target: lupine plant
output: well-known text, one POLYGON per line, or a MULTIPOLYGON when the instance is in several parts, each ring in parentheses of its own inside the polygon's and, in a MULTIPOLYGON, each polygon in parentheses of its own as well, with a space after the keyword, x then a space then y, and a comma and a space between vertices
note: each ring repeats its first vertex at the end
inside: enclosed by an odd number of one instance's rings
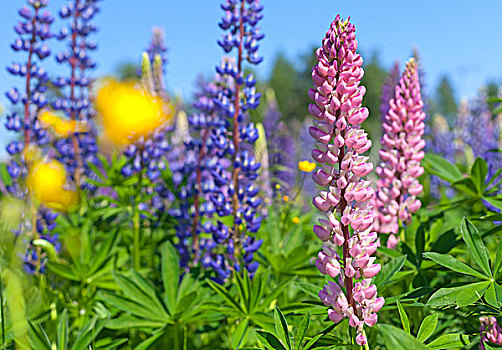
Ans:
POLYGON ((56 121, 48 123, 52 130, 60 139, 55 141, 55 147, 59 154, 59 160, 63 162, 74 179, 77 187, 91 187, 90 183, 86 183, 82 178, 90 175, 91 171, 87 164, 92 163, 96 165, 98 161, 96 156, 97 150, 96 130, 92 120, 95 113, 91 105, 90 98, 93 79, 89 74, 89 70, 95 68, 96 64, 89 54, 97 48, 97 43, 90 38, 98 29, 92 22, 94 18, 99 11, 98 0, 72 0, 63 6, 59 13, 60 17, 68 22, 67 26, 62 27, 56 37, 66 45, 65 49, 56 55, 56 61, 63 66, 68 66, 68 75, 55 78, 52 84, 58 88, 62 96, 56 99, 51 104, 55 110, 62 111, 68 120, 75 123, 75 128, 71 128, 66 132, 57 127, 65 121, 56 121), (75 122, 85 122, 87 127, 78 130, 75 122))
POLYGON ((41 0, 29 0, 20 11, 12 53, 19 61, 6 68, 20 83, 6 93, 5 127, 14 137, 7 147, 8 159, 0 164, 0 349, 135 349, 263 349, 286 350, 333 349, 494 349, 501 346, 502 296, 502 191, 500 103, 492 88, 461 104, 457 118, 439 116, 431 103, 430 147, 425 148, 424 134, 430 120, 425 117, 421 68, 416 57, 408 61, 400 77, 397 62, 386 80, 366 73, 353 22, 336 15, 318 49, 308 54, 308 84, 300 77, 274 77, 272 84, 260 70, 258 79, 251 73, 262 60, 258 52, 263 36, 258 29, 265 10, 258 0, 222 0, 223 17, 218 24, 225 34, 217 43, 225 52, 214 73, 197 80, 193 99, 166 92, 166 43, 172 38, 157 26, 142 57, 139 74, 126 81, 97 77, 89 72, 101 62, 93 40, 95 14, 108 8, 97 0, 67 0, 63 6, 41 0), (274 101, 271 85, 311 100, 291 115, 280 115, 283 100, 274 101), (384 87, 380 107, 366 91, 374 78, 384 87), (56 65, 41 66, 57 44, 56 65), (383 139, 378 143, 372 126, 382 121, 383 139), (370 152, 380 152, 379 164, 371 164, 370 152), (60 17, 53 19, 47 9, 59 11, 60 17), (264 91, 267 103, 259 104, 264 91))
POLYGON ((314 125, 308 129, 318 145, 312 152, 312 157, 321 165, 313 174, 313 180, 323 188, 313 200, 314 206, 322 212, 326 213, 326 218, 319 219, 320 225, 314 225, 314 232, 323 243, 323 250, 319 253, 316 265, 320 272, 333 278, 318 294, 326 306, 330 306, 328 313, 330 319, 336 323, 348 317, 350 326, 356 329, 356 342, 360 345, 367 345, 367 339, 363 328, 365 324, 371 327, 377 322, 377 313, 385 303, 383 298, 377 298, 377 289, 371 280, 380 270, 381 266, 375 263, 375 257, 371 257, 377 249, 377 233, 372 230, 375 217, 370 201, 374 194, 369 182, 362 178, 374 169, 367 157, 362 154, 371 148, 371 142, 360 125, 368 116, 368 109, 360 105, 366 91, 364 87, 359 85, 364 72, 362 68, 363 58, 356 52, 358 43, 355 37, 355 26, 337 15, 316 53, 318 62, 311 71, 315 88, 310 89, 309 95, 313 102, 308 108, 314 119, 314 125))
POLYGON ((423 174, 424 170, 420 163, 424 156, 425 141, 422 137, 424 133, 424 122, 425 114, 422 110, 423 104, 421 97, 416 61, 412 58, 407 63, 398 85, 396 85, 394 98, 389 101, 390 107, 383 125, 382 149, 380 151, 381 166, 377 167, 376 171, 379 177, 377 184, 378 188, 374 202, 377 214, 377 224, 375 229, 383 233, 391 233, 387 243, 387 247, 394 248, 397 243, 397 235, 399 228, 399 223, 407 224, 411 223, 411 214, 415 213, 420 207, 421 203, 417 196, 422 192, 423 188, 417 178, 423 174))

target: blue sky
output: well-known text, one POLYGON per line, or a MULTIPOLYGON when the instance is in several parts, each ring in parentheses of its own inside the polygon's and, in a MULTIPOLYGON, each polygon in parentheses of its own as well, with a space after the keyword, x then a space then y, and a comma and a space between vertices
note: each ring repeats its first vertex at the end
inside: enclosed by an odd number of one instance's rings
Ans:
MULTIPOLYGON (((363 55, 368 58, 374 50, 379 50, 382 62, 388 67, 397 59, 404 63, 414 46, 419 49, 423 61, 428 89, 435 87, 440 76, 444 73, 451 75, 458 96, 472 96, 481 84, 490 79, 502 81, 502 56, 500 14, 502 10, 502 1, 458 1, 449 0, 393 1, 281 0, 262 0, 265 10, 261 27, 266 36, 260 49, 265 59, 258 69, 258 76, 267 77, 275 54, 281 50, 294 60, 313 44, 319 44, 334 17, 339 13, 344 17, 351 16, 363 55)), ((153 25, 163 27, 166 32, 166 43, 169 48, 168 85, 171 91, 190 97, 193 84, 198 73, 212 73, 222 53, 216 42, 222 33, 217 24, 222 11, 219 7, 220 0, 103 0, 101 4, 102 10, 96 21, 101 31, 94 37, 100 45, 95 57, 99 65, 96 74, 102 75, 113 71, 118 64, 129 61, 139 61, 142 50, 147 46, 153 25)), ((19 84, 18 80, 9 76, 4 67, 14 60, 20 59, 23 54, 14 54, 9 46, 14 36, 12 28, 18 18, 16 10, 25 1, 17 0, 2 0, 0 15, 0 105, 7 103, 3 93, 11 84, 19 84)), ((49 7, 57 11, 66 0, 52 0, 49 7)), ((53 73, 57 67, 52 56, 46 66, 53 73)), ((0 132, 0 145, 8 137, 4 132, 0 132)), ((61 22, 55 21, 53 28, 60 28, 61 22)))

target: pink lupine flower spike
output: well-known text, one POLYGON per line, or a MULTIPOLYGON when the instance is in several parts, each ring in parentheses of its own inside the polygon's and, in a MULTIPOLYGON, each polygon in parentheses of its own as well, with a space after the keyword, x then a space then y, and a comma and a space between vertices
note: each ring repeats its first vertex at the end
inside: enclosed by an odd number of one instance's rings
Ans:
POLYGON ((310 135, 318 142, 312 152, 313 159, 318 163, 318 167, 313 173, 313 180, 323 188, 313 200, 314 206, 326 215, 314 227, 314 232, 323 243, 323 249, 318 255, 316 265, 320 272, 333 278, 319 293, 319 297, 329 309, 328 316, 334 323, 348 317, 350 326, 356 328, 356 342, 360 345, 365 345, 367 341, 363 328, 365 324, 371 328, 377 321, 377 313, 384 304, 384 299, 377 297, 377 289, 371 280, 380 270, 380 266, 372 255, 377 249, 377 234, 373 230, 374 212, 370 202, 374 194, 369 181, 363 179, 374 167, 363 154, 371 148, 371 142, 360 125, 368 116, 368 109, 361 106, 366 89, 359 85, 364 73, 362 67, 363 59, 356 51, 358 44, 355 38, 355 27, 347 20, 343 21, 337 16, 322 42, 322 46, 316 52, 318 63, 312 69, 313 88, 308 93, 313 102, 308 108, 314 119, 313 126, 309 128, 310 135))
POLYGON ((377 218, 374 229, 381 233, 391 233, 386 245, 393 250, 398 242, 397 234, 399 229, 399 222, 408 224, 411 220, 411 215, 421 207, 421 202, 417 197, 424 189, 417 179, 425 170, 419 165, 424 156, 425 141, 423 137, 425 125, 424 121, 423 102, 421 96, 419 79, 416 60, 412 57, 407 63, 404 72, 395 88, 395 97, 389 101, 389 111, 384 118, 383 129, 384 133, 381 140, 382 146, 380 153, 381 165, 375 170, 379 178, 377 182, 377 194, 374 199, 374 206, 377 213, 377 218))

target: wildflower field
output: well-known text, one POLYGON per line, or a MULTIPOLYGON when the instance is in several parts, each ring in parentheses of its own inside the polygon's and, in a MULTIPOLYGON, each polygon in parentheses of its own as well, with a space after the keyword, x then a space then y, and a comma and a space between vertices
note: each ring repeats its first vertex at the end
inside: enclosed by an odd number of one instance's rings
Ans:
POLYGON ((197 79, 194 96, 178 96, 168 86, 168 38, 161 27, 153 27, 151 40, 127 74, 99 76, 95 73, 98 45, 93 38, 98 30, 95 21, 109 0, 20 0, 17 23, 11 37, 0 40, 0 52, 13 58, 7 70, 17 83, 6 91, 0 120, 10 139, 0 163, 0 349, 53 350, 124 349, 264 349, 287 350, 328 349, 494 349, 502 347, 502 206, 502 99, 497 84, 481 86, 475 97, 456 102, 447 79, 442 80, 437 97, 424 85, 425 67, 417 49, 402 47, 410 58, 386 70, 364 57, 358 44, 357 19, 335 12, 316 48, 307 52, 304 71, 290 64, 279 56, 270 79, 258 78, 255 71, 264 59, 260 47, 266 35, 259 27, 267 11, 267 0, 214 0, 214 7, 221 7, 218 23, 222 36, 214 38, 222 54, 212 73, 197 79))

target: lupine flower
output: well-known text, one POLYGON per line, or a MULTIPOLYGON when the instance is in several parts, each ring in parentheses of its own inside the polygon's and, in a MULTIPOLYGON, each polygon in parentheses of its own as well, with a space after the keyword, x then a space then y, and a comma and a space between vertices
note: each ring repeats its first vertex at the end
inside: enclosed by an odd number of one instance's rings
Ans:
POLYGON ((94 189, 94 185, 84 180, 96 176, 87 164, 99 165, 97 154, 98 149, 97 145, 95 125, 93 120, 95 112, 91 103, 91 86, 95 80, 89 75, 89 71, 97 66, 89 54, 97 48, 97 44, 89 38, 97 31, 97 27, 92 22, 99 11, 98 0, 69 0, 59 11, 60 18, 69 22, 66 26, 62 27, 56 37, 59 41, 65 45, 64 49, 55 56, 56 60, 67 74, 59 76, 53 80, 53 85, 59 88, 61 95, 52 102, 52 109, 63 112, 68 121, 58 127, 63 128, 71 123, 86 123, 88 129, 84 132, 79 129, 62 138, 60 134, 54 144, 58 152, 57 159, 64 164, 68 172, 79 188, 94 189))
POLYGON ((259 265, 254 259, 254 254, 262 244, 262 240, 257 240, 247 235, 257 232, 261 224, 261 218, 257 215, 261 200, 258 196, 259 190, 254 183, 257 178, 260 165, 255 159, 252 146, 259 136, 254 124, 244 122, 245 112, 258 106, 261 95, 255 91, 256 81, 252 75, 244 76, 243 65, 245 60, 252 64, 258 64, 262 59, 257 53, 258 43, 263 37, 256 25, 262 17, 261 12, 263 8, 257 0, 225 0, 221 7, 226 12, 219 26, 227 32, 218 43, 227 54, 237 49, 237 59, 223 57, 221 64, 216 67, 217 74, 213 83, 207 86, 206 94, 199 97, 197 112, 188 119, 194 133, 189 145, 193 151, 193 163, 187 162, 187 166, 193 169, 193 177, 187 178, 190 184, 187 189, 194 197, 193 213, 178 213, 188 219, 193 215, 191 222, 191 230, 182 232, 183 227, 178 227, 178 233, 183 241, 179 248, 195 266, 199 260, 203 268, 213 269, 215 273, 214 280, 220 283, 224 282, 233 272, 245 267, 252 277, 259 265), (230 216, 233 223, 228 226, 219 219, 205 220, 213 215, 223 218, 230 216), (201 231, 209 233, 211 238, 198 239, 201 231), (192 244, 189 243, 188 232, 192 237, 192 244))
POLYGON ((407 63, 405 70, 395 90, 395 97, 389 101, 390 108, 383 125, 384 134, 381 140, 382 148, 379 153, 382 163, 376 170, 378 177, 377 186, 378 190, 374 200, 375 210, 377 214, 377 219, 375 223, 375 228, 378 232, 391 234, 387 244, 390 248, 394 248, 397 243, 397 239, 395 235, 399 229, 399 222, 407 224, 411 222, 411 215, 421 207, 421 203, 417 196, 422 192, 423 187, 417 179, 425 170, 419 165, 424 156, 423 149, 426 141, 423 139, 425 114, 422 110, 423 104, 421 98, 416 59, 411 58, 407 63))
POLYGON ((348 317, 350 326, 356 329, 356 342, 360 345, 366 344, 367 340, 363 330, 364 324, 371 327, 377 322, 377 313, 384 304, 384 298, 377 298, 377 287, 371 283, 372 279, 380 270, 380 265, 375 263, 376 258, 371 256, 377 249, 377 233, 372 230, 375 214, 370 202, 375 192, 363 178, 372 171, 373 166, 363 154, 371 148, 371 142, 360 125, 368 116, 368 109, 361 106, 366 89, 359 85, 364 73, 362 67, 363 59, 356 51, 358 43, 355 37, 355 27, 348 20, 342 21, 338 14, 322 42, 322 46, 316 51, 317 63, 312 70, 313 87, 308 94, 314 103, 309 105, 309 111, 314 118, 314 125, 309 128, 310 135, 317 141, 317 146, 312 151, 312 156, 319 166, 311 177, 322 189, 313 200, 314 206, 326 215, 314 228, 314 232, 323 243, 323 249, 318 255, 316 265, 320 272, 333 278, 319 293, 319 297, 329 309, 328 316, 335 324, 348 317))
POLYGON ((295 158, 291 156, 296 154, 295 142, 291 142, 293 138, 288 128, 282 119, 282 115, 279 109, 273 90, 269 89, 267 92, 267 107, 264 116, 264 120, 263 124, 267 141, 269 160, 269 165, 272 178, 272 186, 276 183, 280 183, 284 190, 288 191, 292 189, 295 183, 296 172, 295 171, 295 158))
POLYGON ((493 316, 484 316, 479 318, 480 324, 481 341, 479 347, 481 350, 485 350, 485 342, 491 342, 495 344, 502 345, 502 330, 498 323, 496 318, 493 316))
POLYGON ((14 51, 26 54, 25 62, 15 62, 7 67, 8 73, 22 78, 23 92, 14 87, 5 93, 12 105, 25 112, 21 116, 21 112, 15 111, 7 115, 5 126, 8 131, 23 132, 23 140, 12 141, 7 147, 7 151, 12 157, 7 166, 7 170, 14 182, 11 186, 7 186, 8 191, 18 197, 24 197, 26 192, 17 181, 27 175, 26 163, 23 158, 13 159, 22 153, 25 148, 32 144, 37 145, 46 145, 49 140, 47 131, 42 128, 37 118, 38 110, 46 106, 47 102, 45 93, 47 89, 46 84, 49 80, 48 74, 41 64, 51 53, 46 41, 52 37, 50 26, 53 20, 49 12, 44 10, 47 5, 48 1, 28 1, 29 6, 25 6, 19 10, 21 21, 13 28, 18 35, 11 46, 14 51))
POLYGON ((38 272, 43 273, 45 264, 43 253, 40 248, 36 249, 32 244, 33 239, 40 238, 51 241, 56 247, 61 246, 57 242, 57 236, 51 233, 55 226, 54 220, 56 215, 46 208, 34 206, 37 199, 33 197, 26 187, 21 185, 31 171, 30 164, 39 154, 38 147, 42 147, 46 150, 50 140, 49 133, 43 127, 37 116, 39 111, 47 106, 46 90, 49 77, 41 62, 48 58, 51 52, 46 42, 53 36, 50 30, 50 26, 53 21, 51 14, 45 10, 48 4, 48 0, 28 0, 28 6, 24 6, 18 11, 21 19, 14 28, 18 36, 11 45, 13 50, 26 55, 23 62, 14 62, 6 68, 10 74, 23 78, 21 91, 16 86, 6 92, 6 96, 14 107, 13 111, 6 116, 5 129, 22 134, 22 139, 13 141, 7 146, 7 151, 11 157, 7 165, 7 170, 14 182, 6 188, 8 192, 19 198, 23 198, 37 210, 36 228, 32 227, 30 218, 25 215, 16 234, 25 234, 29 239, 27 251, 25 257, 25 270, 31 273, 38 272))
POLYGON ((384 82, 382 89, 380 109, 379 109, 382 120, 384 120, 384 118, 387 114, 389 110, 389 103, 390 99, 392 99, 394 94, 395 88, 399 81, 400 72, 399 63, 400 62, 396 61, 390 71, 384 82))
POLYGON ((151 65, 154 66, 159 63, 155 63, 155 58, 158 56, 160 59, 160 64, 159 64, 162 73, 165 73, 165 68, 167 64, 167 58, 166 53, 167 55, 168 50, 165 43, 165 33, 163 28, 157 27, 152 28, 152 34, 151 41, 149 45, 146 50, 150 60, 151 65))
POLYGON ((65 212, 72 209, 76 205, 78 198, 75 191, 68 189, 67 178, 67 174, 63 165, 56 160, 46 161, 41 159, 34 161, 30 168, 27 181, 29 190, 33 198, 47 207, 55 210, 65 212))
POLYGON ((303 172, 309 173, 316 169, 317 166, 316 163, 310 162, 306 160, 298 162, 298 166, 299 170, 303 172))
POLYGON ((103 127, 104 137, 119 146, 125 146, 143 139, 147 139, 152 136, 157 129, 165 124, 174 115, 171 107, 164 104, 160 98, 152 96, 145 91, 135 88, 131 83, 121 83, 110 80, 105 82, 98 92, 96 98, 96 108, 99 113, 101 123, 103 127))

